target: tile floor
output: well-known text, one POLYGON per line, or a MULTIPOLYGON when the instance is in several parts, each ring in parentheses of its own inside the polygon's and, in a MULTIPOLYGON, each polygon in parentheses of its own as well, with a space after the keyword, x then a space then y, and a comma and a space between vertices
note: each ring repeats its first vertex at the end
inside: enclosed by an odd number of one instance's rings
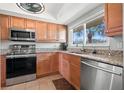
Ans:
POLYGON ((38 79, 37 79, 33 81, 28 82, 20 84, 7 87, 3 88, 3 90, 56 90, 56 89, 52 81, 52 80, 56 80, 57 79, 62 78, 62 76, 58 74, 59 75, 54 75, 45 77, 38 79))

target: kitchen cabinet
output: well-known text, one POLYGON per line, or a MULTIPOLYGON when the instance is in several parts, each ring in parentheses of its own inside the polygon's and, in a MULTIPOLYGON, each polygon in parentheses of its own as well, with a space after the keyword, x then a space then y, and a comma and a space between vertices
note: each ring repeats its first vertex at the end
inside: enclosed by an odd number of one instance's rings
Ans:
POLYGON ((0 91, 1 89, 1 71, 2 73, 1 64, 1 55, 0 58, 0 91))
POLYGON ((25 18, 23 18, 11 16, 10 19, 12 29, 13 28, 24 29, 25 27, 25 18))
POLYGON ((47 28, 48 32, 47 30, 48 34, 48 40, 51 41, 57 41, 58 39, 58 30, 57 32, 58 28, 57 30, 57 24, 49 23, 48 24, 48 30, 47 28))
POLYGON ((122 35, 123 29, 122 30, 123 26, 122 24, 124 23, 122 23, 123 19, 122 15, 123 13, 122 8, 122 4, 116 3, 108 3, 110 4, 105 4, 105 19, 106 31, 105 32, 107 36, 111 36, 122 35))
POLYGON ((39 41, 46 41, 47 39, 47 23, 38 21, 36 23, 36 40, 39 41))
POLYGON ((9 40, 9 28, 24 29, 32 29, 36 30, 36 41, 39 42, 50 42, 48 43, 53 42, 66 42, 67 26, 63 25, 62 25, 51 23, 41 21, 31 20, 33 19, 20 18, 22 17, 9 16, 0 14, 0 31, 1 29, 0 35, 0 39, 3 40, 9 40))
POLYGON ((5 15, 1 15, 0 13, 0 40, 8 40, 9 36, 9 29, 10 23, 9 25, 10 22, 9 20, 9 16, 5 15))
POLYGON ((26 20, 26 27, 24 28, 29 29, 34 29, 35 31, 36 27, 36 21, 35 20, 27 19, 26 20))
POLYGON ((51 71, 51 63, 50 65, 51 61, 50 59, 51 57, 51 53, 38 53, 37 56, 37 65, 36 69, 37 67, 36 73, 37 77, 41 77, 41 76, 49 74, 51 71))
POLYGON ((5 87, 6 85, 6 60, 5 56, 0 56, 0 85, 1 87, 5 87))
POLYGON ((59 69, 59 59, 58 58, 59 54, 57 53, 53 53, 55 52, 51 53, 53 52, 45 52, 41 53, 38 53, 37 56, 37 69, 36 74, 37 72, 37 77, 41 77, 42 76, 51 74, 58 73, 59 69))
POLYGON ((60 56, 60 61, 59 68, 60 66, 59 70, 60 74, 68 81, 70 81, 70 66, 69 59, 68 61, 69 55, 67 54, 61 53, 60 56))
POLYGON ((62 53, 61 53, 59 57, 60 58, 59 71, 62 76, 71 84, 77 89, 80 89, 80 57, 68 54, 62 53))
POLYGON ((80 89, 80 57, 78 56, 71 55, 70 58, 70 81, 73 86, 77 89, 80 89))
POLYGON ((58 41, 61 42, 66 42, 66 37, 67 31, 66 33, 67 29, 67 26, 63 25, 58 25, 58 41))
POLYGON ((52 53, 51 58, 51 71, 52 73, 60 71, 59 70, 59 53, 52 53))

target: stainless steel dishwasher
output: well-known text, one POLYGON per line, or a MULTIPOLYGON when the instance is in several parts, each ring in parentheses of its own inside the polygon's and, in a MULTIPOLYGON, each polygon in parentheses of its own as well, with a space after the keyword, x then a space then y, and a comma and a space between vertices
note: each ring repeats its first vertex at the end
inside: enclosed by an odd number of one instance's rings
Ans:
POLYGON ((91 59, 81 58, 81 90, 121 90, 122 88, 122 67, 120 67, 104 63, 94 60, 91 59))

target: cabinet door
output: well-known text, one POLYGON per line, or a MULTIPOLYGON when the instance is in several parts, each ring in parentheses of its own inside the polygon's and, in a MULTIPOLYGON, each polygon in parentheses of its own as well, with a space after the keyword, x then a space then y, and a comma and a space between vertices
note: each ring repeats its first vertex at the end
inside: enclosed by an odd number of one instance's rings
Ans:
POLYGON ((0 80, 1 84, 0 82, 1 86, 0 84, 1 87, 5 87, 6 85, 6 60, 5 56, 0 56, 0 74, 1 72, 0 77, 1 75, 0 79, 1 78, 0 80))
POLYGON ((9 38, 9 16, 4 15, 0 15, 0 40, 8 40, 9 38))
POLYGON ((51 60, 51 72, 58 72, 59 70, 59 53, 52 53, 51 60))
POLYGON ((36 27, 36 21, 30 19, 26 19, 26 29, 34 29, 35 31, 36 27))
POLYGON ((63 25, 58 25, 58 38, 59 42, 66 42, 66 31, 67 27, 63 25))
POLYGON ((109 36, 121 35, 122 33, 122 19, 123 21, 122 16, 122 12, 123 14, 122 9, 122 4, 117 3, 119 4, 114 3, 116 4, 112 3, 114 4, 108 3, 110 4, 105 4, 105 21, 106 27, 107 31, 106 29, 106 34, 109 36))
POLYGON ((70 79, 71 83, 76 89, 80 89, 80 57, 79 56, 71 55, 70 56, 70 79))
POLYGON ((59 53, 59 72, 62 76, 62 65, 63 57, 62 53, 59 53))
POLYGON ((11 16, 11 27, 16 28, 18 28, 21 29, 19 28, 24 29, 25 27, 25 20, 26 19, 22 18, 11 16))
POLYGON ((68 58, 69 58, 68 55, 64 54, 65 53, 60 53, 60 55, 59 59, 60 57, 59 68, 60 66, 59 71, 62 76, 63 74, 63 76, 66 80, 70 81, 70 64, 68 58), (65 56, 66 56, 66 57, 65 58, 65 56))
POLYGON ((51 63, 50 65, 51 61, 50 59, 51 57, 51 53, 39 53, 41 54, 37 54, 37 72, 36 70, 37 77, 39 77, 46 74, 50 73, 51 71, 50 66, 51 68, 51 63))
POLYGON ((47 23, 43 22, 38 22, 37 20, 36 25, 36 37, 37 41, 43 41, 47 40, 47 23))
POLYGON ((76 66, 72 64, 70 64, 70 79, 71 83, 76 89, 80 89, 80 67, 76 66))
POLYGON ((62 74, 65 79, 69 81, 70 81, 70 65, 68 61, 63 60, 62 65, 62 74))
POLYGON ((58 33, 57 28, 57 24, 48 23, 48 40, 53 41, 57 41, 58 39, 58 33))

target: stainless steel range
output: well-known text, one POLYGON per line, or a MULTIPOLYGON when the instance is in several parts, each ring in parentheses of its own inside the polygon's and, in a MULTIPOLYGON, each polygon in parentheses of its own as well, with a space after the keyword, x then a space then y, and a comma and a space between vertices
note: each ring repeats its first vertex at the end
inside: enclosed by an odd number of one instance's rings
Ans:
POLYGON ((7 86, 10 85, 16 84, 20 83, 25 82, 36 79, 36 60, 35 45, 26 45, 16 44, 14 45, 10 45, 9 48, 10 50, 8 54, 7 53, 6 66, 6 84, 7 86))

